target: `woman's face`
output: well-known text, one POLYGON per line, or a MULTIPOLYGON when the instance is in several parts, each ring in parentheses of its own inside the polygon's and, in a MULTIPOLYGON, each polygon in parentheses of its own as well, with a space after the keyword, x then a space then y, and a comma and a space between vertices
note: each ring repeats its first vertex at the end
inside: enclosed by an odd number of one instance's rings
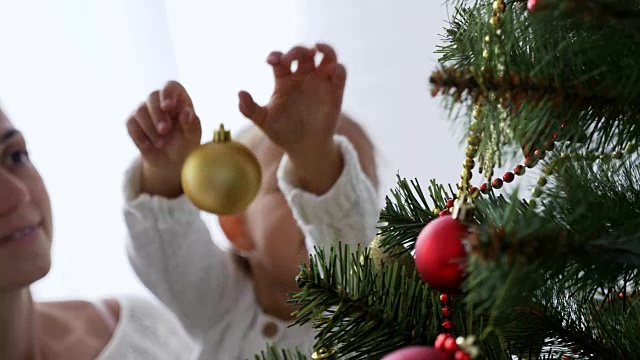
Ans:
POLYGON ((0 109, 0 293, 15 290, 29 285, 43 277, 49 272, 51 262, 52 215, 48 194, 40 175, 31 163, 27 152, 25 140, 21 133, 15 129, 4 113, 0 109))

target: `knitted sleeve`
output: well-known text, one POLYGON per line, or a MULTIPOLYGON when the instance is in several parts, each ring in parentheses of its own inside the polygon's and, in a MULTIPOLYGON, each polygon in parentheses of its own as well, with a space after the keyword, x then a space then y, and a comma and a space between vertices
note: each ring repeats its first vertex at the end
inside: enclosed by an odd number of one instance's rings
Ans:
POLYGON ((334 243, 340 242, 350 244, 354 249, 356 245, 367 246, 376 234, 376 227, 379 216, 379 211, 376 191, 371 181, 363 171, 360 165, 358 155, 353 146, 346 137, 337 134, 335 138, 340 146, 344 163, 344 167, 338 179, 326 193, 319 196, 295 187, 291 174, 287 172, 289 158, 285 155, 278 169, 278 183, 293 211, 294 216, 305 235, 307 248, 311 253, 314 246, 327 247, 334 243))
POLYGON ((139 186, 141 169, 140 162, 136 161, 127 172, 125 179, 125 201, 124 216, 129 236, 127 243, 128 257, 135 272, 147 288, 165 305, 176 314, 181 323, 191 336, 198 340, 223 316, 226 303, 234 296, 230 284, 234 267, 230 255, 213 243, 210 233, 199 212, 184 195, 174 199, 140 194, 139 186))

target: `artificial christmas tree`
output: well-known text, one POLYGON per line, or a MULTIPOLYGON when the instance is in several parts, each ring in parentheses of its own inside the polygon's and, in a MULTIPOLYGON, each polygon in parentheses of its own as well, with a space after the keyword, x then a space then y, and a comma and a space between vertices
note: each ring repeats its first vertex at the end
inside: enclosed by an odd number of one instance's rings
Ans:
POLYGON ((381 213, 380 246, 395 255, 416 254, 416 269, 387 261, 373 260, 367 249, 351 249, 341 246, 318 250, 299 276, 300 291, 292 295, 291 304, 298 306, 296 323, 312 322, 318 329, 315 355, 272 349, 261 357, 276 359, 331 358, 346 359, 640 359, 640 306, 636 300, 640 277, 640 171, 637 153, 640 125, 640 0, 497 0, 488 1, 454 0, 455 11, 445 34, 446 42, 439 50, 441 67, 430 76, 434 96, 443 96, 455 120, 468 127, 466 157, 462 165, 461 181, 448 189, 432 180, 426 197, 417 181, 399 180, 381 213), (531 193, 515 180, 532 174, 537 177, 531 193), (495 172, 506 166, 513 169, 498 177, 495 172), (481 175, 475 184, 474 172, 481 175), (399 245, 407 250, 398 254, 399 245))

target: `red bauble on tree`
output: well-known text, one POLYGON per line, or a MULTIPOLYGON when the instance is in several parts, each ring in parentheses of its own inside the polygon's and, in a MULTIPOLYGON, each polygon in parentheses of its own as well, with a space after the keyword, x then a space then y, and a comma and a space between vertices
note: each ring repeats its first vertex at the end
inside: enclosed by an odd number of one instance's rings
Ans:
POLYGON ((415 256, 416 268, 424 281, 431 287, 444 293, 459 293, 461 284, 464 278, 464 264, 466 256, 463 240, 468 236, 468 227, 452 217, 448 215, 433 220, 425 226, 418 236, 415 247, 416 251, 415 256))
POLYGON ((397 350, 389 354, 382 358, 382 360, 452 360, 453 358, 452 354, 451 354, 437 350, 435 348, 427 346, 413 346, 397 350))
POLYGON ((528 0, 527 3, 527 5, 528 11, 532 12, 534 11, 537 4, 537 0, 528 0))

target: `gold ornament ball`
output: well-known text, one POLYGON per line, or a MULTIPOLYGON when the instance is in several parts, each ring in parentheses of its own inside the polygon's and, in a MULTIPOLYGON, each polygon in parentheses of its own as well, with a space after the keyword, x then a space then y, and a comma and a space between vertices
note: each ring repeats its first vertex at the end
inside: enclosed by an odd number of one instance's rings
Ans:
POLYGON ((184 192, 191 202, 197 207, 205 211, 219 215, 227 215, 236 214, 242 211, 253 201, 259 190, 261 183, 261 168, 254 154, 244 144, 231 140, 230 132, 221 125, 219 130, 215 131, 213 141, 199 146, 187 157, 181 173, 181 179, 184 192))
POLYGON ((406 270, 405 274, 408 278, 412 276, 415 269, 415 262, 414 258, 409 251, 408 252, 404 246, 400 245, 393 248, 390 253, 385 252, 380 243, 380 237, 378 234, 374 239, 369 246, 369 252, 377 271, 381 273, 382 269, 383 263, 391 266, 398 262, 400 266, 405 266, 406 270))

